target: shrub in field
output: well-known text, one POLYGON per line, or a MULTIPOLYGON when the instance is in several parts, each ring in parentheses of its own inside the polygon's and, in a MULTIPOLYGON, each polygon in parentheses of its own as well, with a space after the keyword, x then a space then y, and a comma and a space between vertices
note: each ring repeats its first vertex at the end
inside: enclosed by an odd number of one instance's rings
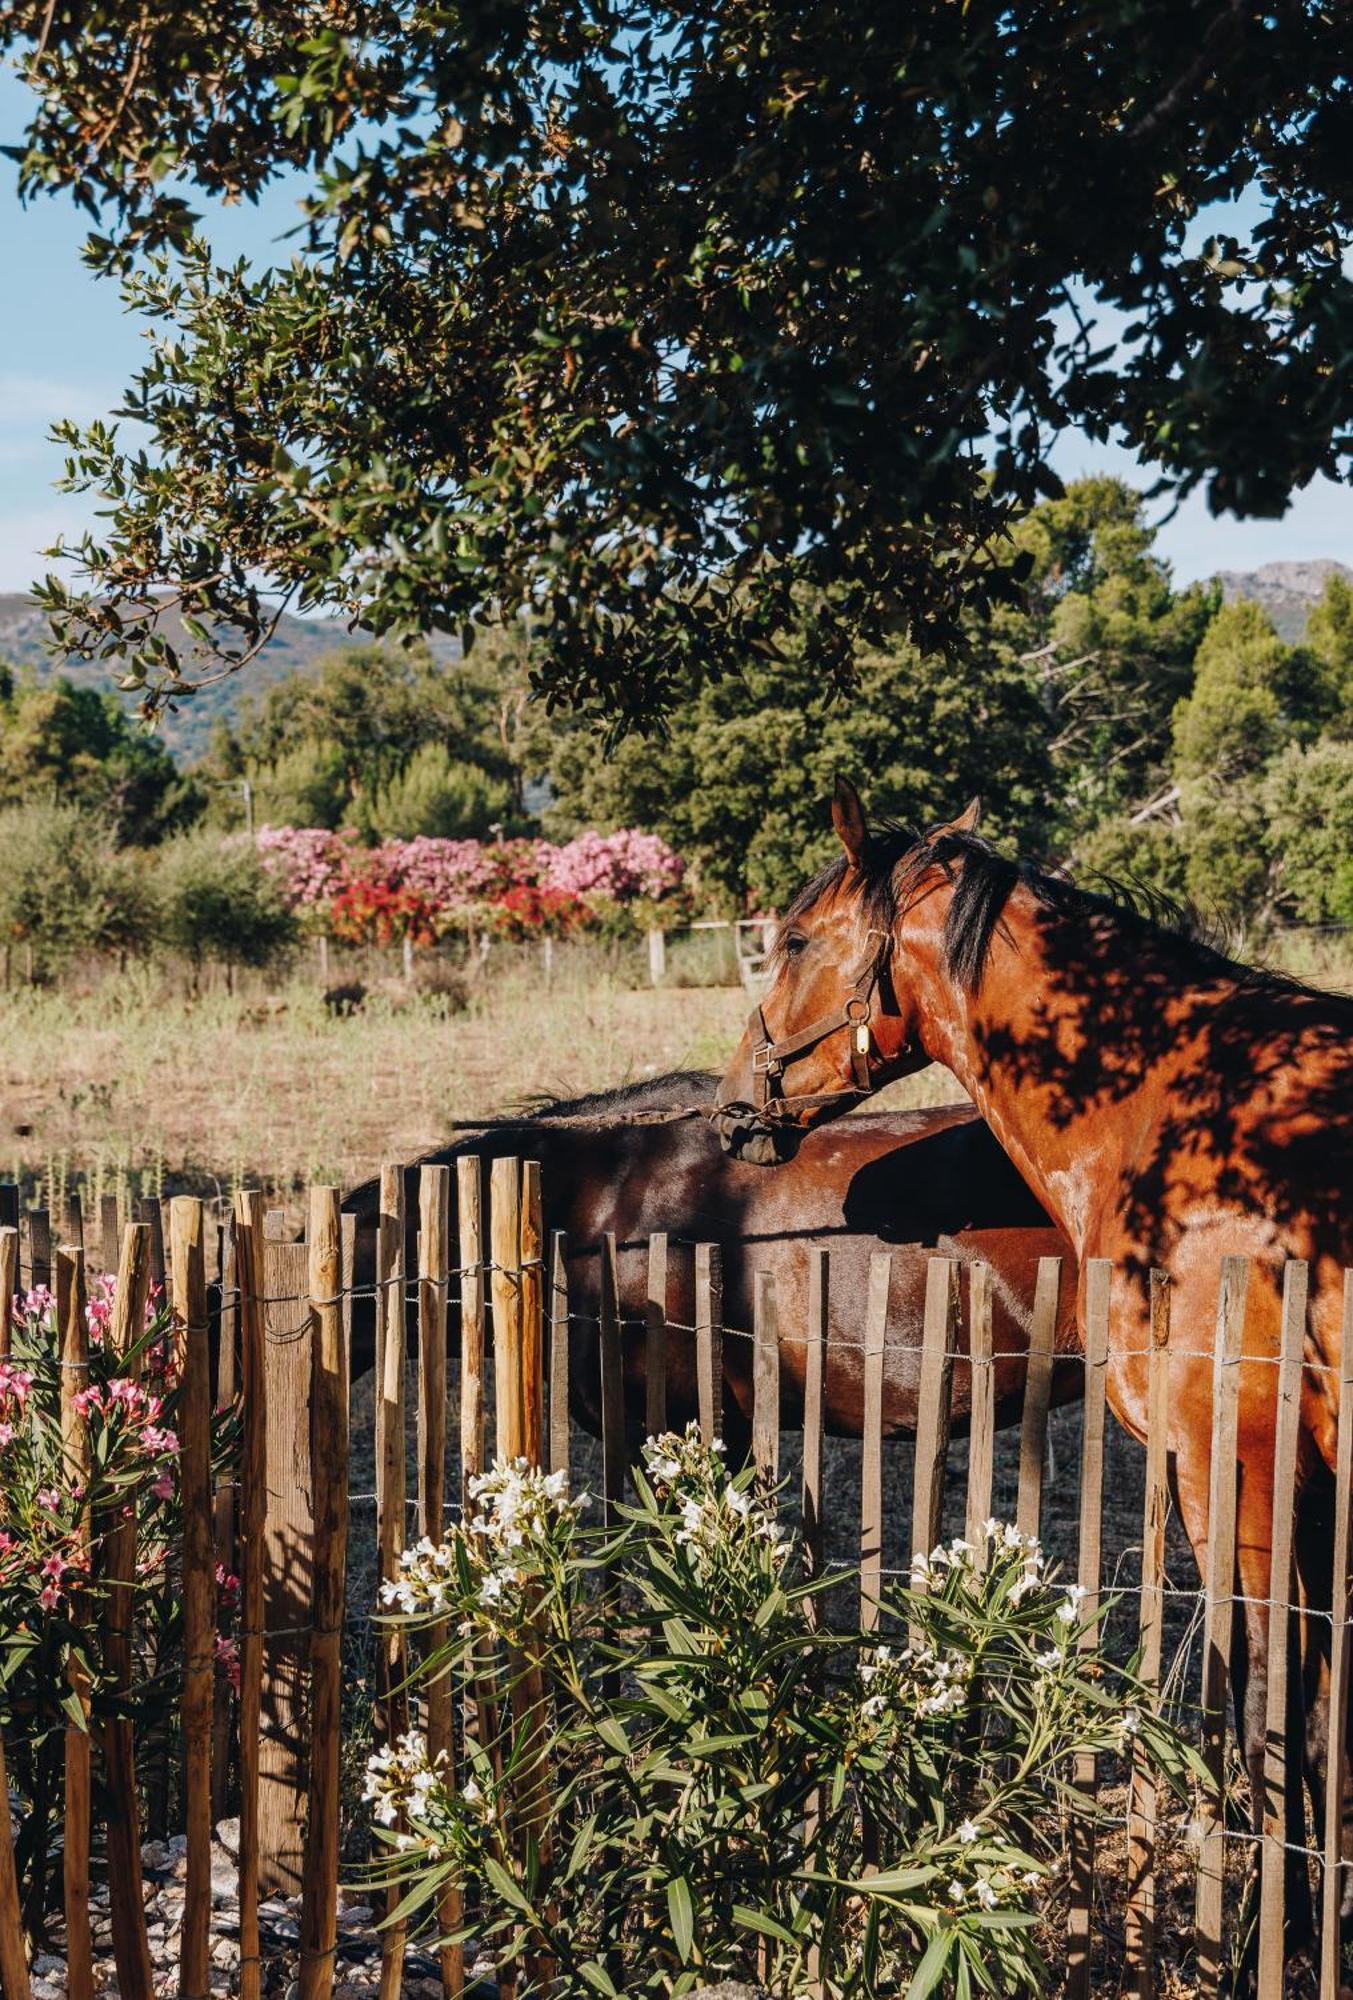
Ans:
POLYGON ((250 842, 201 833, 168 843, 157 856, 156 887, 160 905, 159 930, 163 941, 188 954, 198 972, 204 960, 214 959, 229 966, 265 966, 295 940, 297 925, 278 881, 250 842))
POLYGON ((1031 1991, 1044 1977, 1034 1930, 1060 1837, 1059 1809, 1072 1804, 1075 1755, 1139 1747, 1171 1781, 1181 1782, 1192 1756, 1152 1710, 1140 1683, 1081 1641, 1079 1593, 1056 1584, 1036 1543, 992 1520, 976 1549, 959 1540, 920 1559, 884 1614, 907 1641, 820 1630, 817 1598, 752 1471, 732 1475, 692 1431, 649 1441, 637 1502, 608 1543, 584 1531, 559 1477, 501 1463, 473 1489, 478 1512, 440 1544, 418 1543, 384 1592, 389 1612, 416 1629, 438 1622, 451 1637, 417 1674, 464 1674, 502 1729, 497 1743, 471 1740, 458 1782, 413 1732, 373 1756, 365 1789, 386 1855, 377 1872, 404 1885, 407 1913, 428 1907, 454 1873, 479 1903, 474 1929, 531 1984, 552 1966, 570 1993, 676 1995, 717 1979, 757 1976, 777 1994, 807 1991, 817 1953, 835 1994, 1031 1991), (871 1827, 878 1868, 862 1872, 861 1827, 871 1827))
POLYGON ((0 942, 12 952, 15 946, 32 953, 35 968, 56 968, 77 951, 89 949, 135 950, 149 942, 154 930, 154 900, 140 856, 115 848, 110 827, 76 806, 59 803, 36 803, 0 812, 0 942))
MULTIPOLYGON (((51 1293, 43 1286, 2 1303, 10 1318, 11 1353, 0 1365, 0 1721, 10 1745, 9 1774, 19 1793, 22 1819, 16 1850, 31 1919, 41 1923, 44 1880, 57 1800, 63 1731, 84 1714, 71 1695, 71 1667, 80 1664, 96 1721, 128 1703, 140 1727, 153 1726, 178 1704, 175 1653, 181 1632, 181 1596, 173 1568, 181 1533, 176 1417, 179 1394, 168 1345, 170 1315, 161 1302, 151 1301, 140 1339, 130 1356, 115 1356, 105 1341, 117 1294, 115 1277, 93 1277, 86 1312, 90 1340, 89 1383, 76 1402, 88 1430, 93 1475, 87 1485, 73 1478, 62 1440, 61 1371, 51 1293), (138 1667, 129 1697, 108 1681, 99 1634, 104 1596, 100 1556, 107 1535, 127 1522, 134 1523, 133 1655, 138 1667)), ((234 1678, 234 1644, 223 1638, 217 1649, 223 1671, 234 1678)), ((220 1572, 225 1631, 236 1579, 220 1572)), ((221 1419, 213 1447, 218 1464, 225 1457, 227 1419, 221 1419)))
POLYGON ((512 809, 512 789, 505 779, 496 777, 477 764, 456 760, 443 743, 429 742, 420 746, 401 770, 373 795, 368 812, 369 825, 379 838, 409 840, 419 836, 459 839, 489 827, 495 820, 508 820, 512 809))

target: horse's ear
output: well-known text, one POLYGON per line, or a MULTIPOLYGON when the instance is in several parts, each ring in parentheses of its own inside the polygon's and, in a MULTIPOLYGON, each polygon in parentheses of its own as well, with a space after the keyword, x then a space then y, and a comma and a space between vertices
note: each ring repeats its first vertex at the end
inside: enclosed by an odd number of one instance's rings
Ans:
POLYGON ((858 792, 848 779, 838 775, 835 782, 832 810, 833 825, 851 864, 857 867, 861 864, 868 838, 865 814, 858 792))
POLYGON ((980 795, 974 795, 964 810, 951 824, 950 830, 967 833, 975 832, 981 819, 983 804, 980 795))

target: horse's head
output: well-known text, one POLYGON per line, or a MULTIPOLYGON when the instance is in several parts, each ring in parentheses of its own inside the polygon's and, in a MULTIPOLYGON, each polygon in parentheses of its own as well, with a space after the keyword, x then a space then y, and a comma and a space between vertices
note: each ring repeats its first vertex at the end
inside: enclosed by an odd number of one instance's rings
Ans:
MULTIPOLYGON (((805 1131, 852 1108, 868 1093, 928 1062, 917 1032, 916 1003, 894 960, 899 914, 896 879, 912 841, 890 830, 885 838, 872 840, 859 794, 846 780, 838 779, 832 806, 832 821, 844 852, 789 905, 769 957, 770 983, 721 1082, 715 1113, 725 1151, 754 1164, 776 1165, 792 1157, 805 1131)), ((977 819, 976 803, 954 825, 954 832, 969 832, 977 819)), ((920 898, 914 883, 905 898, 910 909, 920 898)))

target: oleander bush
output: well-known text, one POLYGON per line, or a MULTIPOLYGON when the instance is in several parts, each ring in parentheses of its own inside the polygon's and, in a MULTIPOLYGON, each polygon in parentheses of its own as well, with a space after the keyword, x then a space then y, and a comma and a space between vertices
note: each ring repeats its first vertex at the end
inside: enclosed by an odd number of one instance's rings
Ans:
MULTIPOLYGON (((9 1317, 10 1352, 0 1364, 0 1721, 20 1810, 16 1851, 25 1903, 33 1922, 42 1923, 51 1846, 58 1831, 62 1739, 68 1724, 97 1726, 113 1713, 129 1712, 144 1738, 176 1712, 180 1691, 182 1609, 176 1562, 182 1534, 177 1413, 181 1390, 174 1371, 170 1312, 158 1296, 149 1301, 143 1331, 129 1355, 115 1355, 107 1339, 116 1297, 116 1277, 92 1275, 88 1290, 89 1380, 74 1401, 88 1432, 92 1477, 77 1479, 62 1441, 61 1372, 53 1295, 41 1285, 0 1304, 9 1317), (110 1533, 129 1521, 135 1526, 131 1636, 134 1667, 130 1692, 118 1688, 106 1668, 103 1629, 108 1590, 101 1561, 110 1533), (89 1691, 88 1713, 72 1691, 77 1677, 89 1691)), ((231 1630, 238 1588, 236 1577, 218 1568, 218 1667, 227 1682, 239 1671, 231 1630)), ((222 1468, 230 1450, 232 1417, 215 1419, 213 1462, 222 1468)))
POLYGON ((446 1636, 414 1674, 423 1683, 448 1672, 473 1690, 488 1741, 467 1730, 466 1759, 455 1775, 415 1731, 373 1756, 365 1787, 383 1852, 377 1875, 403 1885, 402 1915, 428 1920, 453 1875, 470 1896, 469 1924, 531 1991, 554 1972, 572 1993, 673 1995, 723 1978, 759 1978, 779 1995, 807 1991, 817 1962, 832 1994, 1034 1991, 1044 1977, 1035 1935, 1067 1808, 1092 1810, 1073 1785, 1076 1756, 1137 1749, 1175 1787, 1197 1764, 1130 1669, 1115 1668, 1083 1625, 1079 1591, 1058 1584, 1037 1543, 992 1520, 976 1548, 958 1540, 916 1560, 908 1586, 889 1596, 879 1635, 833 1632, 820 1619, 823 1583, 810 1581, 753 1471, 733 1473, 691 1431, 648 1442, 635 1505, 608 1538, 586 1530, 561 1477, 502 1462, 477 1484, 473 1519, 406 1552, 398 1579, 385 1586, 386 1613, 426 1641, 429 1626, 446 1636), (874 1866, 861 1866, 865 1828, 874 1866))

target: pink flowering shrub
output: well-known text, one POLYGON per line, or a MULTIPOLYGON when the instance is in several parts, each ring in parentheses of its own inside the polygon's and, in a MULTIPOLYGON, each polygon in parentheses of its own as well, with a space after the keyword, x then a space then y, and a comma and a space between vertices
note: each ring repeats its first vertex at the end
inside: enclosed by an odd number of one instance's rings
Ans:
POLYGON ((658 836, 627 828, 605 835, 591 831, 562 846, 526 837, 497 843, 423 836, 362 850, 349 832, 265 827, 255 836, 266 866, 282 880, 289 904, 310 928, 357 941, 382 943, 407 935, 420 944, 453 932, 482 928, 510 937, 537 935, 544 929, 641 928, 684 911, 684 862, 658 836), (548 925, 538 914, 547 908, 552 914, 548 925))
MULTIPOLYGON (((172 1363, 169 1313, 159 1296, 152 1298, 134 1357, 115 1356, 107 1336, 116 1298, 115 1277, 91 1276, 86 1313, 90 1338, 89 1381, 73 1400, 87 1431, 92 1476, 86 1482, 75 1476, 62 1436, 62 1379, 53 1298, 47 1287, 36 1287, 0 1305, 9 1315, 10 1354, 0 1364, 0 1723, 14 1744, 9 1775, 30 1808, 19 1847, 21 1867, 40 1867, 51 1830, 42 1822, 52 1799, 51 1771, 64 1728, 78 1713, 68 1705, 71 1666, 80 1663, 96 1716, 117 1698, 105 1674, 101 1640, 103 1547, 112 1530, 135 1523, 132 1651, 140 1672, 130 1696, 143 1726, 177 1705, 182 1593, 177 1564, 182 1532, 176 1411, 181 1392, 172 1363)), ((221 1639, 216 1650, 225 1680, 237 1679, 232 1623, 238 1581, 218 1573, 221 1639)), ((212 1457, 219 1468, 229 1454, 233 1413, 217 1417, 212 1457)))

